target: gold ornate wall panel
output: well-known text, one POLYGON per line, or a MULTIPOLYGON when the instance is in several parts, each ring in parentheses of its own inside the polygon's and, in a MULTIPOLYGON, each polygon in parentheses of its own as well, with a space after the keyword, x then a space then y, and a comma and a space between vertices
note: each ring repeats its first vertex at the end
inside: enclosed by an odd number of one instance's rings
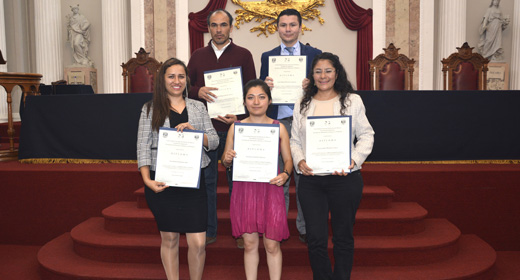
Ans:
POLYGON ((312 30, 305 26, 305 20, 314 20, 316 17, 321 24, 322 24, 326 21, 320 17, 321 13, 317 8, 320 6, 324 6, 324 0, 276 0, 254 1, 249 1, 233 0, 231 2, 243 8, 235 11, 236 16, 235 26, 238 30, 241 24, 248 22, 254 21, 260 24, 250 29, 251 32, 259 32, 257 36, 264 34, 267 38, 269 34, 273 34, 277 31, 276 20, 280 12, 286 9, 295 9, 299 11, 302 16, 302 32, 312 30))

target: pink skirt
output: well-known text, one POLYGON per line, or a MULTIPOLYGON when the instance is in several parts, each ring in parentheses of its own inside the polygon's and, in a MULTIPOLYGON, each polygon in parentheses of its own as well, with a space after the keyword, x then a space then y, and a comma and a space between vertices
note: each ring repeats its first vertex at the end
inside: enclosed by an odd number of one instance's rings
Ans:
POLYGON ((280 241, 289 238, 289 232, 285 207, 285 201, 283 187, 279 187, 268 183, 244 182, 233 182, 233 187, 230 205, 230 215, 232 227, 232 233, 234 237, 239 237, 245 233, 258 233, 272 240, 280 241))

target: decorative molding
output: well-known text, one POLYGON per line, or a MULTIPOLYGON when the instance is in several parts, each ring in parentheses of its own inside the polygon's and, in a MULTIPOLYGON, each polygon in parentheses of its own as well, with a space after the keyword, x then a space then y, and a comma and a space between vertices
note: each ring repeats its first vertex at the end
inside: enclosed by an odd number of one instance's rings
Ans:
MULTIPOLYGON (((242 7, 244 9, 239 9, 235 11, 237 15, 235 19, 235 26, 238 30, 241 24, 248 22, 255 21, 261 23, 261 24, 250 29, 250 32, 260 32, 257 36, 264 35, 268 38, 268 33, 273 34, 277 31, 276 21, 279 13, 286 9, 295 9, 299 11, 304 20, 317 18, 322 25, 324 23, 324 19, 320 17, 321 13, 316 7, 324 6, 324 0, 277 0, 255 1, 250 1, 232 0, 233 3, 242 7)), ((311 29, 306 27, 302 21, 302 34, 306 31, 311 31, 311 29)))

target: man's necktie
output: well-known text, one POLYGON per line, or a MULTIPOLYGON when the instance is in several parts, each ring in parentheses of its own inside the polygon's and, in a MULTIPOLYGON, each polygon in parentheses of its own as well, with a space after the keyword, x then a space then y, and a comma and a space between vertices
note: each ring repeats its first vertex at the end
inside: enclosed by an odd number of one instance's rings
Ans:
POLYGON ((285 47, 285 49, 290 53, 288 54, 292 56, 293 54, 294 56, 294 47, 285 47))

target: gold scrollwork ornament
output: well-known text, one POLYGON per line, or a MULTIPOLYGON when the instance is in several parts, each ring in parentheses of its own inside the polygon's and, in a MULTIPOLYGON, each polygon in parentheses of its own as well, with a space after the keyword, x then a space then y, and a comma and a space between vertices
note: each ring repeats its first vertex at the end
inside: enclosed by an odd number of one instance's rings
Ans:
MULTIPOLYGON (((260 32, 257 36, 264 35, 268 37, 267 31, 268 33, 273 34, 277 31, 276 20, 280 12, 286 9, 295 9, 300 12, 303 20, 306 20, 318 18, 321 25, 326 21, 320 17, 321 12, 316 8, 320 6, 324 6, 324 0, 276 0, 254 1, 248 1, 232 0, 233 3, 242 7, 243 9, 236 10, 235 27, 239 29, 240 25, 253 20, 261 24, 250 29, 250 32, 260 32), (262 22, 265 18, 267 21, 262 22)), ((306 31, 311 31, 312 29, 306 27, 302 21, 302 34, 306 31)))

